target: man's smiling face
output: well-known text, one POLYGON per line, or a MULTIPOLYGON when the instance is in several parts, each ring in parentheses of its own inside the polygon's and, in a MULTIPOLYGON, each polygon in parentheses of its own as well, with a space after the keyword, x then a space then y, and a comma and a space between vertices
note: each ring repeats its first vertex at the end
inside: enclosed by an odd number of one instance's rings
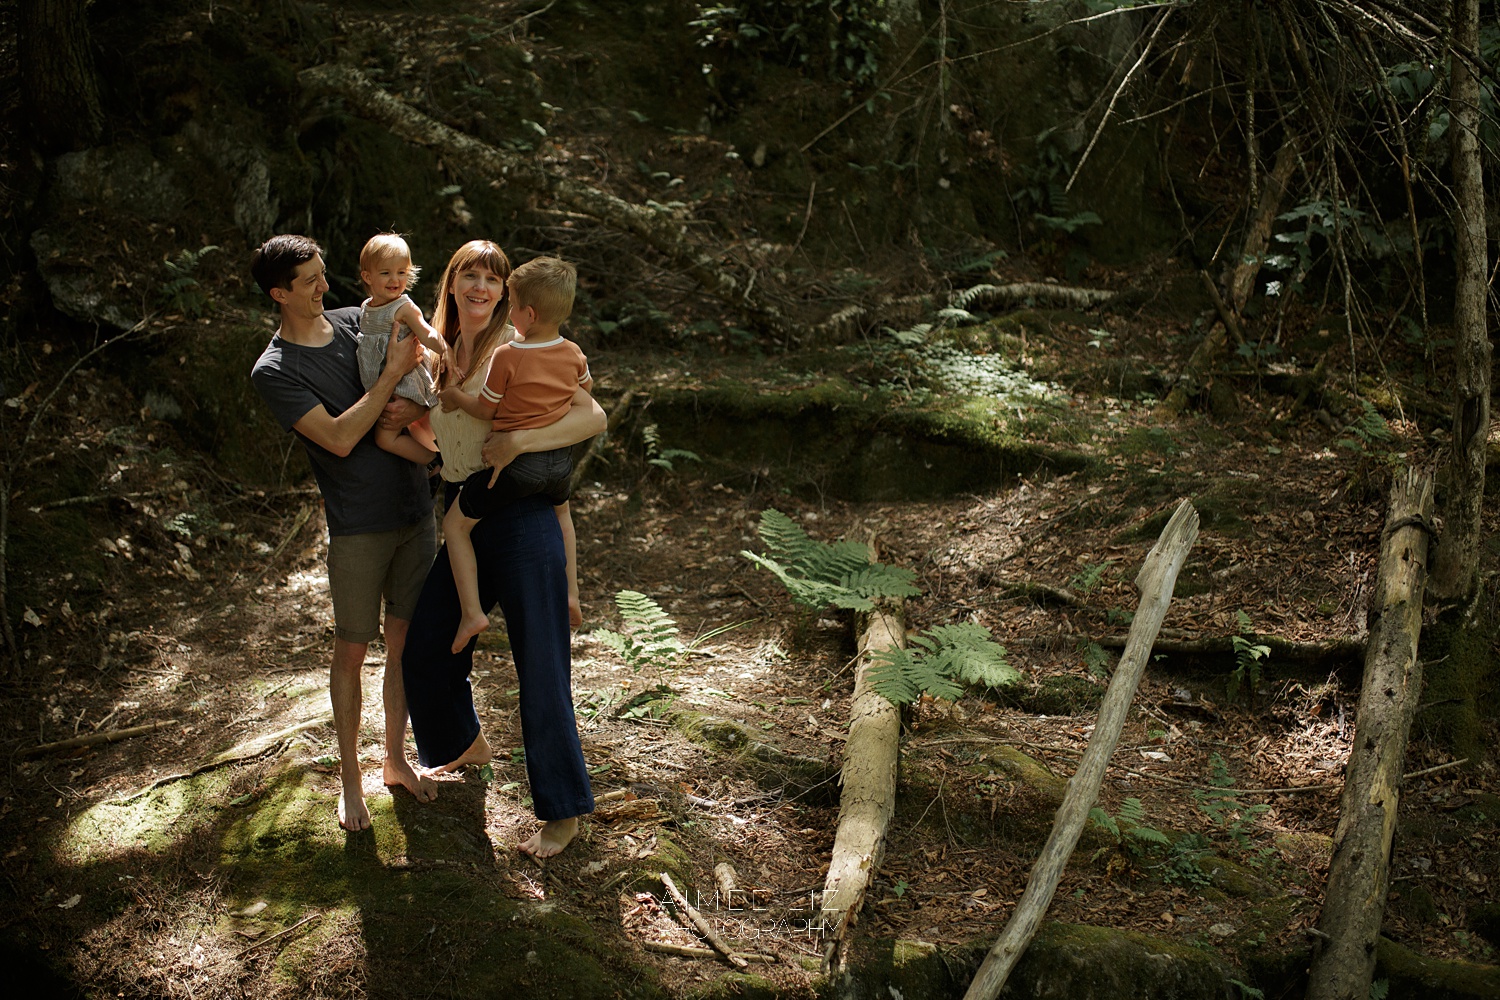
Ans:
POLYGON ((280 304, 283 316, 303 320, 318 319, 324 312, 322 297, 330 289, 326 279, 326 269, 321 256, 315 256, 298 266, 294 272, 288 289, 273 289, 272 297, 280 304))

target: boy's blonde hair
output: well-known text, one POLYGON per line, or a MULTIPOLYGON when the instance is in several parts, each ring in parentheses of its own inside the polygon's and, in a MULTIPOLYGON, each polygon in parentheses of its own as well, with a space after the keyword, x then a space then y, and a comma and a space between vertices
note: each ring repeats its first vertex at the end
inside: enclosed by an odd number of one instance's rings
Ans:
POLYGON ((409 246, 401 235, 396 233, 380 233, 367 241, 360 253, 359 266, 361 273, 374 271, 381 262, 388 260, 404 260, 408 266, 408 287, 415 285, 421 269, 412 262, 409 246))
POLYGON ((576 292, 576 268, 573 264, 554 257, 540 257, 532 260, 516 268, 509 277, 508 284, 512 300, 512 308, 530 307, 535 308, 538 322, 558 326, 570 317, 576 292))

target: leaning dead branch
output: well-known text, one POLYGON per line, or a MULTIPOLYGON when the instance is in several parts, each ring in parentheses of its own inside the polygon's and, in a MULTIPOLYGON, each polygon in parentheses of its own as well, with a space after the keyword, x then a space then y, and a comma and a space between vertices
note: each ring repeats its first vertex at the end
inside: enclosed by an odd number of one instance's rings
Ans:
POLYGON ((384 127, 406 141, 439 151, 448 167, 472 171, 494 184, 512 184, 553 199, 558 203, 632 235, 665 256, 671 264, 717 298, 749 314, 752 319, 776 333, 790 333, 791 323, 776 307, 756 294, 750 282, 742 282, 720 266, 716 252, 688 237, 686 224, 668 210, 632 203, 587 184, 545 169, 537 160, 497 148, 439 122, 386 91, 353 66, 323 64, 303 70, 298 76, 306 87, 340 95, 353 112, 384 127))
POLYGON ((876 322, 895 323, 914 323, 943 309, 1006 308, 1034 305, 1087 309, 1103 304, 1118 295, 1114 291, 1037 282, 1023 282, 1001 285, 983 284, 946 294, 924 294, 887 298, 870 305, 849 305, 809 329, 817 338, 837 341, 846 338, 876 322))
POLYGON ((1159 630, 1168 609, 1179 572, 1198 533, 1198 514, 1189 502, 1183 500, 1151 550, 1135 580, 1142 598, 1131 628, 1130 639, 1103 700, 1092 737, 1058 809, 1052 832, 1029 876, 1026 889, 1011 918, 984 961, 966 993, 965 1000, 995 1000, 1013 968, 1030 943, 1052 899, 1065 866, 1076 845, 1098 793, 1159 630))
POLYGON ((1323 911, 1318 926, 1322 949, 1313 957, 1307 1000, 1361 1000, 1369 995, 1385 901, 1390 883, 1390 858, 1395 831, 1405 753, 1422 686, 1422 668, 1417 656, 1432 526, 1433 486, 1431 477, 1407 470, 1392 486, 1372 611, 1371 637, 1358 708, 1353 746, 1347 767, 1323 911))
POLYGON ((823 895, 822 917, 831 927, 825 949, 824 968, 837 969, 845 957, 865 894, 883 858, 886 834, 895 811, 895 791, 899 748, 900 714, 896 706, 875 690, 868 679, 875 651, 904 646, 904 629, 900 616, 879 610, 870 614, 859 642, 860 663, 850 708, 850 730, 845 746, 839 821, 823 895))

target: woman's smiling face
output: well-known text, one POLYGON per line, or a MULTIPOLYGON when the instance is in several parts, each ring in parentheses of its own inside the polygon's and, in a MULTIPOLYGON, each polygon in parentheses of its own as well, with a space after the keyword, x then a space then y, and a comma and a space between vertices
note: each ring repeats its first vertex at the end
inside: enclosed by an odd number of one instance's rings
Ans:
POLYGON ((478 265, 460 271, 454 278, 452 292, 460 316, 475 320, 487 321, 505 295, 505 282, 499 275, 485 267, 478 265))

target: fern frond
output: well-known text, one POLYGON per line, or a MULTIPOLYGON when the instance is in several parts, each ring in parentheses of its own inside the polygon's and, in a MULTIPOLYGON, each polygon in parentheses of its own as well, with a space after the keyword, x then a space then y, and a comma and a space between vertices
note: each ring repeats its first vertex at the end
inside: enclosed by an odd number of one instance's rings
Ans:
POLYGON ((913 703, 924 693, 936 698, 954 701, 962 695, 962 687, 935 669, 930 658, 912 655, 908 649, 892 648, 872 653, 872 664, 868 675, 872 686, 877 692, 896 705, 913 703))
POLYGON ((858 569, 846 573, 837 580, 838 585, 864 598, 907 597, 920 595, 922 590, 914 585, 915 572, 907 568, 866 562, 858 569))
POLYGON ((1021 673, 1009 664, 1005 648, 992 640, 989 630, 977 624, 965 622, 936 626, 926 631, 930 638, 926 643, 940 659, 939 670, 962 683, 998 688, 1011 686, 1022 679, 1021 673))
POLYGON ((873 610, 873 602, 831 583, 808 579, 794 573, 771 557, 759 555, 742 549, 742 556, 773 573, 787 589, 794 602, 815 610, 830 606, 862 611, 873 610))
POLYGON ((870 551, 866 545, 848 540, 827 544, 811 539, 802 528, 783 513, 772 507, 762 512, 759 533, 771 556, 783 564, 796 575, 808 579, 836 585, 845 574, 870 566, 870 551))

